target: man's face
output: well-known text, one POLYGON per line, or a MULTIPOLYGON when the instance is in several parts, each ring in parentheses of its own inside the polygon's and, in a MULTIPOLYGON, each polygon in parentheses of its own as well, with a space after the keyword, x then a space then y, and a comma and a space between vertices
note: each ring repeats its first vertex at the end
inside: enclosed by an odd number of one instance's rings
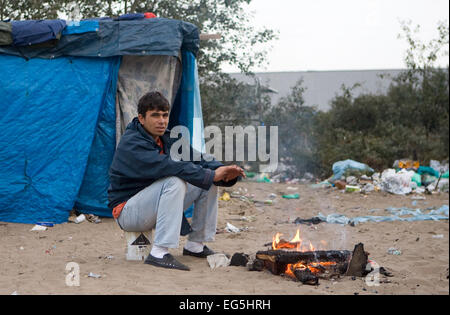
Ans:
POLYGON ((168 125, 169 119, 169 112, 167 111, 154 110, 150 110, 146 112, 145 117, 140 114, 138 116, 139 121, 143 125, 144 129, 156 139, 159 136, 163 135, 168 125))

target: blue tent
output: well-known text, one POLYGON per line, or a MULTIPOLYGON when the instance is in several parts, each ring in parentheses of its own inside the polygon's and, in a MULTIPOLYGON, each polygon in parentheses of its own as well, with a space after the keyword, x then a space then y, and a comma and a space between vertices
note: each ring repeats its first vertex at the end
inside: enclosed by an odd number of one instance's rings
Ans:
POLYGON ((199 43, 198 30, 194 25, 181 21, 159 18, 130 20, 108 19, 84 20, 76 24, 68 25, 64 21, 60 38, 40 43, 33 32, 36 27, 45 28, 40 21, 12 25, 13 35, 15 30, 25 44, 19 45, 17 35, 13 44, 0 46, 0 221, 24 223, 35 223, 39 221, 66 222, 70 211, 74 208, 81 212, 111 217, 111 210, 107 208, 108 171, 118 139, 133 110, 128 114, 121 106, 128 102, 135 105, 136 97, 143 94, 142 86, 162 89, 172 102, 171 125, 182 124, 189 128, 192 137, 198 137, 200 125, 193 123, 194 119, 202 119, 196 59, 199 43), (158 81, 160 72, 144 67, 150 73, 139 73, 143 65, 153 56, 165 56, 159 69, 169 69, 160 75, 166 78, 164 85, 160 82, 148 84, 141 81, 158 81), (137 60, 135 67, 126 74, 125 63, 129 64, 133 58, 137 60), (130 85, 130 73, 136 73, 138 85, 130 85), (164 60, 170 60, 167 64, 177 65, 170 70, 164 60), (135 94, 134 99, 126 99, 130 95, 135 94), (119 123, 122 118, 122 130, 119 123))

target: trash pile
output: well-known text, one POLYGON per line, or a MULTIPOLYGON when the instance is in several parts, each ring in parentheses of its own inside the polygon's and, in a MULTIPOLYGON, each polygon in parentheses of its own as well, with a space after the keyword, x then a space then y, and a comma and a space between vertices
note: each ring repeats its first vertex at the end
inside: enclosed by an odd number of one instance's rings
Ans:
POLYGON ((385 170, 380 173, 376 172, 369 166, 365 164, 351 160, 340 161, 333 164, 332 169, 334 175, 329 179, 317 184, 311 185, 314 188, 325 188, 334 187, 347 192, 358 192, 366 194, 375 191, 383 191, 397 195, 406 195, 412 193, 422 194, 426 193, 430 194, 434 192, 449 192, 449 166, 448 162, 445 164, 435 160, 431 160, 429 166, 422 166, 419 162, 405 159, 395 161, 393 167, 385 170))
POLYGON ((282 164, 277 168, 276 172, 270 173, 266 173, 246 172, 247 180, 250 181, 255 181, 259 183, 284 183, 288 184, 311 183, 315 181, 315 176, 308 172, 304 173, 302 178, 293 177, 289 175, 296 172, 291 168, 282 164))

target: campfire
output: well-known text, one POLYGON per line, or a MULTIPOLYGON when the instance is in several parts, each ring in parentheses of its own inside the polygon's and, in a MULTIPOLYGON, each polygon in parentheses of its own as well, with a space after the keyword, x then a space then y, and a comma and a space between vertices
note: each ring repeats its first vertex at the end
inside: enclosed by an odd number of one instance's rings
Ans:
MULTIPOLYGON (((276 275, 284 275, 303 283, 313 285, 318 284, 319 278, 326 279, 343 276, 363 276, 367 274, 366 269, 368 262, 368 255, 365 251, 362 243, 356 245, 353 251, 345 250, 317 250, 311 242, 303 242, 300 236, 300 230, 298 230, 295 236, 291 241, 287 241, 281 238, 282 234, 278 233, 273 237, 270 250, 257 252, 255 261, 253 263, 253 270, 260 270, 267 269, 276 275)), ((322 241, 322 245, 327 244, 322 241)))

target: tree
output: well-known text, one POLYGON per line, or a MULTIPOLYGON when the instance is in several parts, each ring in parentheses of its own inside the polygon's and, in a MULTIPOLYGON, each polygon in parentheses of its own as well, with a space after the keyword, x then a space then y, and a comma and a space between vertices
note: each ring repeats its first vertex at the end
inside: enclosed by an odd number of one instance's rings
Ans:
POLYGON ((32 19, 53 19, 57 18, 58 12, 61 8, 62 2, 54 0, 33 0, 29 1, 21 0, 0 0, 0 20, 11 19, 15 20, 32 19))
POLYGON ((448 22, 439 21, 437 25, 438 36, 427 43, 423 43, 417 35, 420 33, 420 25, 415 26, 414 31, 411 27, 412 21, 400 21, 403 34, 397 35, 400 39, 405 38, 409 46, 406 52, 405 63, 408 69, 408 74, 410 75, 416 72, 422 73, 426 73, 428 70, 437 68, 436 63, 439 57, 446 57, 450 54, 448 49, 449 41, 449 29, 448 22))
POLYGON ((296 176, 300 176, 307 172, 314 173, 320 168, 316 158, 315 129, 317 111, 316 108, 304 105, 304 100, 303 95, 305 91, 303 84, 303 80, 301 78, 291 90, 291 94, 286 97, 280 99, 277 105, 272 108, 265 116, 265 123, 268 125, 278 126, 279 142, 279 150, 280 160, 285 164, 290 167, 290 175, 296 176))
POLYGON ((409 47, 406 53, 405 62, 409 70, 395 79, 399 86, 415 91, 415 100, 413 110, 416 114, 417 119, 415 123, 423 128, 426 136, 426 140, 429 141, 432 134, 440 133, 443 144, 448 153, 449 95, 449 64, 444 68, 437 66, 436 63, 440 57, 449 57, 449 28, 448 21, 440 21, 437 25, 437 36, 427 43, 422 42, 417 35, 420 31, 420 27, 418 24, 413 30, 411 27, 411 21, 403 21, 402 24, 403 35, 398 36, 407 40, 409 47))
POLYGON ((239 82, 225 74, 208 75, 208 84, 201 85, 202 104, 210 104, 215 110, 204 110, 203 117, 206 122, 212 122, 220 127, 236 125, 246 125, 250 124, 261 125, 259 112, 263 116, 270 106, 270 99, 264 91, 258 91, 258 86, 239 82))

